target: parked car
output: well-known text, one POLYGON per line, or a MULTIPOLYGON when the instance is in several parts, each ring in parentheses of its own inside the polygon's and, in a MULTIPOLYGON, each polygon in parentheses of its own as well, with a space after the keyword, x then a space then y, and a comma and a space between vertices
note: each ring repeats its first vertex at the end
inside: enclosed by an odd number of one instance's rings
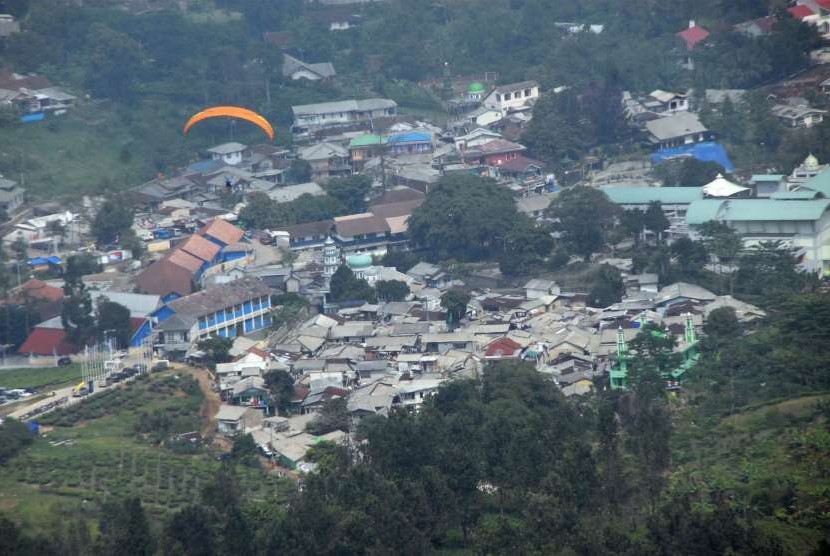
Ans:
POLYGON ((72 359, 67 356, 63 356, 65 357, 60 357, 57 362, 58 367, 64 367, 69 365, 72 364, 72 359))

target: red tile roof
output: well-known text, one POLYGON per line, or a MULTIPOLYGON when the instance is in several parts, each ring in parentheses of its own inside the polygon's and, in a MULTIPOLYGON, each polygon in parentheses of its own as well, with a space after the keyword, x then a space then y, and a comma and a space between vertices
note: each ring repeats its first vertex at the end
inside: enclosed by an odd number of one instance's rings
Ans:
POLYGON ((762 30, 767 33, 772 31, 776 24, 778 20, 775 16, 767 16, 755 20, 754 23, 762 30))
POLYGON ((540 168, 544 169, 546 165, 543 162, 520 155, 514 159, 499 164, 499 168, 512 172, 524 172, 530 165, 534 165, 540 168))
POLYGON ((510 338, 504 337, 495 340, 488 345, 485 352, 485 357, 494 358, 505 358, 516 357, 522 349, 522 346, 510 338))
POLYGON ((80 351, 72 345, 66 338, 66 333, 63 329, 35 328, 20 347, 17 352, 23 354, 46 355, 70 355, 80 351))
POLYGON ((527 148, 523 145, 502 139, 494 139, 478 146, 474 149, 486 154, 494 154, 518 151, 522 151, 527 148))
POLYGON ((191 235, 188 239, 177 247, 177 249, 184 251, 206 262, 212 262, 220 250, 220 246, 198 235, 191 235))
POLYGON ((830 0, 816 0, 816 3, 822 8, 826 10, 830 10, 830 0))
POLYGON ((220 218, 215 218, 197 233, 201 235, 207 235, 227 245, 238 242, 244 235, 244 231, 230 223, 220 218))
POLYGON ((813 11, 809 6, 805 5, 799 5, 788 8, 787 10, 794 18, 798 19, 802 19, 809 16, 816 15, 813 11))
POLYGON ((204 262, 203 260, 183 250, 177 249, 168 254, 163 260, 165 260, 188 271, 192 274, 196 274, 202 267, 204 262))
POLYGON ((52 286, 41 280, 35 279, 31 279, 10 291, 9 299, 14 302, 23 303, 27 301, 47 301, 52 302, 61 301, 65 295, 62 288, 52 286))
POLYGON ((709 31, 702 27, 696 25, 696 26, 689 28, 676 34, 685 41, 688 50, 694 49, 697 45, 697 44, 706 39, 710 35, 709 31))

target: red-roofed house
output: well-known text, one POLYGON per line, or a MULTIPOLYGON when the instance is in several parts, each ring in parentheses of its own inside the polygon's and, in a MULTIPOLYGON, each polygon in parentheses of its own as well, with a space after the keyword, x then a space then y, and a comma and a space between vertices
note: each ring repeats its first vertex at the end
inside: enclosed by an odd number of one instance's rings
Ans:
POLYGON ((803 5, 798 5, 788 8, 787 10, 795 19, 802 20, 807 17, 816 15, 814 11, 808 6, 801 4, 803 5))
POLYGON ((485 359, 491 360, 518 359, 523 349, 521 345, 515 341, 506 337, 502 337, 491 342, 487 347, 485 351, 485 359))
POLYGON ((463 155, 466 162, 475 162, 481 165, 494 166, 499 166, 511 160, 518 158, 521 152, 527 149, 523 145, 502 139, 496 139, 480 145, 474 149, 467 150, 463 155))
POLYGON ((55 355, 60 356, 71 355, 78 351, 66 338, 66 332, 61 328, 45 328, 35 327, 18 350, 19 354, 50 356, 55 355))
POLYGON ((199 235, 192 235, 177 248, 208 263, 210 263, 214 261, 221 248, 215 243, 206 239, 199 235))
POLYGON ((11 290, 7 298, 7 302, 11 304, 28 306, 36 312, 42 321, 61 314, 63 303, 64 293, 62 288, 51 286, 42 280, 34 279, 30 279, 19 286, 11 290))
POLYGON ((689 28, 676 34, 685 42, 687 50, 691 51, 699 44, 710 36, 710 32, 704 28, 695 24, 694 21, 690 21, 689 28))
POLYGON ((529 179, 540 178, 545 167, 545 163, 540 161, 529 158, 519 154, 517 157, 498 166, 499 171, 502 176, 524 181, 529 179))

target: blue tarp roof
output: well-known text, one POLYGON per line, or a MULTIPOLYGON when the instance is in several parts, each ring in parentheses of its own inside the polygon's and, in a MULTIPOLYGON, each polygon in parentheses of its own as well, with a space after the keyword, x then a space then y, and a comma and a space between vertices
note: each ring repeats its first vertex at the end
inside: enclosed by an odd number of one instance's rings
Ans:
POLYGON ((48 257, 39 257, 33 258, 28 261, 30 266, 37 266, 50 264, 57 265, 61 264, 62 261, 60 257, 54 256, 48 257))
POLYGON ((391 136, 387 140, 387 144, 419 142, 432 142, 432 136, 430 133, 422 132, 407 132, 391 136))
POLYGON ((724 148, 720 143, 714 142, 704 142, 675 148, 663 149, 658 151, 651 156, 653 162, 657 163, 679 157, 691 157, 703 161, 713 161, 718 163, 728 172, 733 172, 735 168, 724 148))

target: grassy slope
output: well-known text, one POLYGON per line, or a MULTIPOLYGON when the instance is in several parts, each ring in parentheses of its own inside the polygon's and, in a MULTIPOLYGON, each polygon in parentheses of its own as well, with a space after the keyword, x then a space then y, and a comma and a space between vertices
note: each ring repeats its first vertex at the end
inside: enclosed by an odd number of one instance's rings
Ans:
POLYGON ((822 530, 826 525, 826 513, 830 507, 830 428, 816 405, 830 401, 830 394, 800 397, 752 408, 722 419, 713 417, 709 423, 700 422, 687 413, 678 420, 673 454, 675 465, 671 480, 675 489, 700 493, 718 490, 729 494, 736 508, 759 527, 781 539, 788 554, 810 553, 822 537, 822 530))
POLYGON ((64 367, 40 368, 29 368, 0 370, 0 387, 11 388, 31 388, 35 389, 52 388, 57 388, 74 384, 80 381, 80 370, 78 365, 74 364, 64 367))
MULTIPOLYGON (((59 426, 39 437, 31 447, 14 458, 0 474, 0 512, 12 517, 30 531, 50 532, 55 522, 79 516, 95 519, 98 506, 108 496, 138 496, 153 517, 162 518, 181 506, 198 500, 200 490, 218 468, 218 462, 207 454, 179 455, 150 443, 135 435, 133 428, 141 411, 163 410, 174 419, 183 419, 180 428, 190 428, 192 419, 198 421, 198 411, 203 399, 201 394, 188 394, 177 388, 172 372, 153 377, 151 382, 135 384, 116 398, 106 399, 104 393, 53 418, 58 422, 67 415, 81 419, 72 427, 59 426), (72 439, 73 445, 52 446, 49 442, 72 439), (96 401, 94 410, 89 401, 96 401), (70 415, 79 409, 82 414, 70 415)), ((284 494, 289 485, 273 477, 264 477, 259 470, 238 467, 236 471, 247 499, 284 494)))

